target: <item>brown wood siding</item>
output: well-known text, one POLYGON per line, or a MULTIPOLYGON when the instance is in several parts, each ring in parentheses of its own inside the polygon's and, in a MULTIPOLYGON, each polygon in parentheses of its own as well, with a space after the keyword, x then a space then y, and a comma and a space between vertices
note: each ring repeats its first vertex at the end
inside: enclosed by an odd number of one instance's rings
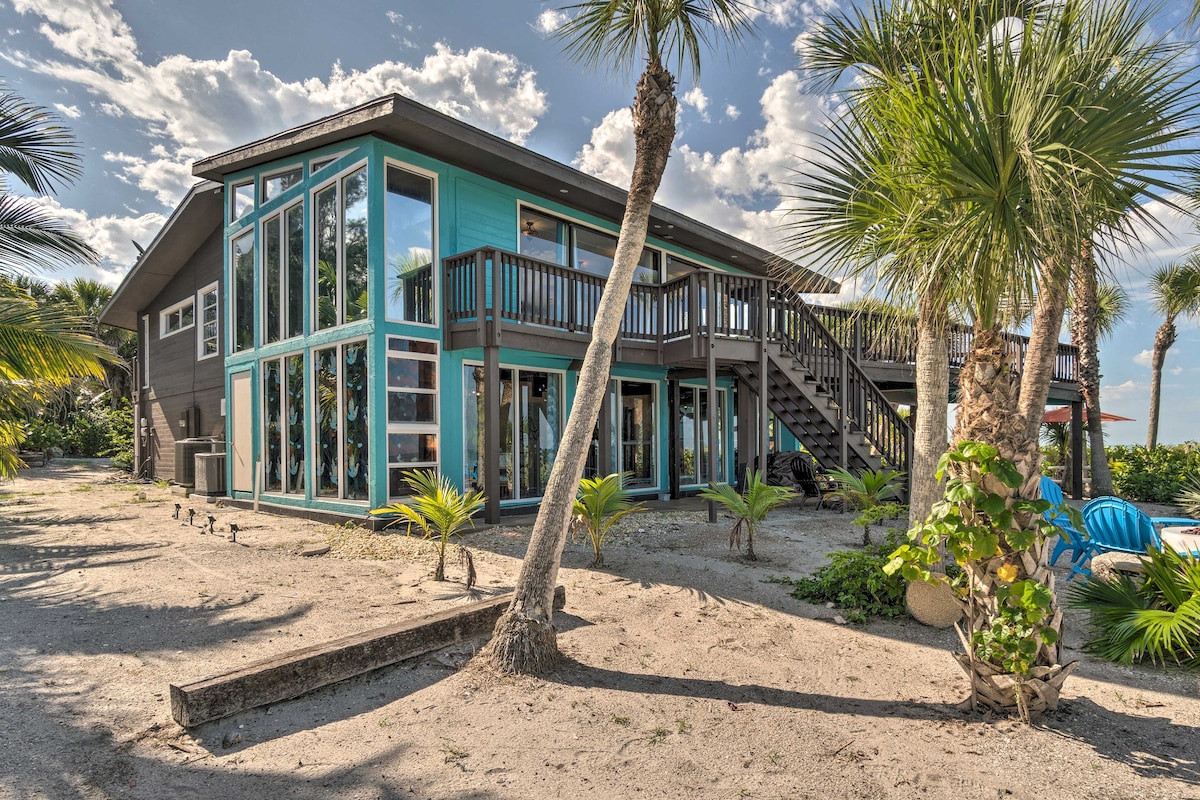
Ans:
MULTIPOLYGON (((152 459, 154 478, 172 479, 174 475, 174 451, 176 439, 182 438, 179 422, 181 413, 190 408, 199 422, 192 425, 198 435, 225 438, 225 419, 221 414, 221 402, 224 397, 224 357, 219 355, 202 360, 197 359, 200 328, 199 290, 215 282, 223 283, 223 237, 218 226, 180 269, 164 289, 139 315, 149 315, 149 341, 145 351, 149 357, 149 386, 141 392, 142 406, 138 413, 148 421, 150 428, 147 450, 143 457, 152 459), (162 338, 160 312, 189 298, 196 302, 194 327, 162 338)), ((224 354, 226 299, 223 284, 219 289, 219 353, 224 354)), ((138 337, 144 336, 139 325, 138 337)))

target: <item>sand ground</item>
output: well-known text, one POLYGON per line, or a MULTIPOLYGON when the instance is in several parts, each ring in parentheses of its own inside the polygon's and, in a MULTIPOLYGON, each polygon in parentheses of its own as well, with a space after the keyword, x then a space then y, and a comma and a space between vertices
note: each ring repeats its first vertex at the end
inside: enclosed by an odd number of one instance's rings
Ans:
POLYGON ((0 486, 0 798, 339 798, 890 798, 1200 798, 1200 674, 1175 669, 1116 667, 1078 652, 1085 619, 1069 615, 1066 657, 1083 663, 1066 685, 1062 710, 1033 727, 963 710, 968 684, 949 655, 957 637, 904 619, 848 627, 832 621, 838 610, 798 602, 766 577, 807 575, 833 550, 854 547, 859 535, 846 515, 809 509, 780 510, 755 540, 761 561, 749 565, 727 549, 728 521, 710 525, 698 510, 681 510, 634 518, 606 548, 607 569, 589 569, 590 545, 568 543, 559 580, 567 589, 567 609, 556 617, 565 665, 546 679, 498 679, 469 663, 472 646, 452 648, 288 701, 185 731, 171 720, 168 685, 233 669, 246 662, 510 590, 530 529, 509 523, 470 535, 481 584, 468 594, 452 561, 446 584, 431 581, 428 543, 182 500, 198 512, 195 526, 171 518, 176 498, 164 487, 111 482, 113 472, 60 462, 0 486), (333 543, 328 556, 300 557, 305 544, 333 543), (236 544, 226 538, 230 521, 242 527, 236 544), (208 513, 215 517, 215 536, 201 531, 208 513))

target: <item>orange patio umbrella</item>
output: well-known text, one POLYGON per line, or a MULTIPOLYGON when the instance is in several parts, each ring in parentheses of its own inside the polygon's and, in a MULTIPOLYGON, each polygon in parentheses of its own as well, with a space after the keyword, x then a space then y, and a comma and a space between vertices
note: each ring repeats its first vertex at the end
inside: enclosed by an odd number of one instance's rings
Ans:
MULTIPOLYGON (((1071 420, 1071 410, 1069 406, 1060 406, 1046 412, 1043 417, 1043 423, 1069 423, 1071 420)), ((1135 421, 1133 419, 1105 412, 1101 412, 1101 422, 1135 421)), ((1084 418, 1086 421, 1086 409, 1084 409, 1084 418)))

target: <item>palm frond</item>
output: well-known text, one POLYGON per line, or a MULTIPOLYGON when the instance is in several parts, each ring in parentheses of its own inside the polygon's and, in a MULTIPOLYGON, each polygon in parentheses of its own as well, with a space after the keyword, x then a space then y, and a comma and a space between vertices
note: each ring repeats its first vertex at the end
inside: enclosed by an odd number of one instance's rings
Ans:
POLYGON ((37 194, 50 194, 58 186, 71 183, 81 175, 80 160, 77 146, 69 131, 60 125, 56 115, 44 108, 32 104, 10 91, 0 90, 0 171, 10 173, 37 194))
POLYGON ((98 254, 65 224, 28 199, 0 193, 0 275, 13 275, 25 273, 34 268, 57 269, 65 263, 94 263, 99 260, 98 254))

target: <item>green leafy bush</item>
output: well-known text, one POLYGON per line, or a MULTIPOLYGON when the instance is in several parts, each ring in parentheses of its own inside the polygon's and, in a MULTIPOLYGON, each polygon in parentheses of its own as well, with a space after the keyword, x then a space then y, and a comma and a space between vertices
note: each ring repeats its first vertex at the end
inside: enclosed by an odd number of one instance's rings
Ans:
POLYGON ((1138 446, 1111 446, 1106 448, 1116 493, 1127 500, 1171 504, 1184 488, 1191 477, 1200 477, 1200 447, 1193 441, 1181 445, 1159 446, 1151 450, 1138 446))
POLYGON ((904 613, 906 582, 899 574, 891 575, 884 574, 883 567, 890 559, 890 554, 903 542, 900 531, 892 529, 885 536, 883 542, 856 550, 834 552, 830 554, 830 563, 817 569, 812 576, 798 579, 772 578, 773 582, 790 584, 793 588, 791 594, 798 599, 817 604, 832 602, 840 607, 848 621, 864 625, 870 616, 895 617, 904 613))
POLYGON ((1168 548, 1164 550, 1151 549, 1147 555, 1140 558, 1144 571, 1144 581, 1122 574, 1109 581, 1092 575, 1069 590, 1069 603, 1091 612, 1091 637, 1083 644, 1086 651, 1102 658, 1123 664, 1146 660, 1156 663, 1174 662, 1200 668, 1200 560, 1193 556, 1179 554, 1168 548))
POLYGON ((38 418, 32 420, 28 423, 26 436, 21 448, 28 450, 46 451, 54 447, 61 448, 65 455, 81 457, 108 457, 132 452, 133 434, 134 430, 132 412, 129 403, 125 402, 115 409, 102 404, 81 409, 70 413, 65 424, 61 425, 54 421, 38 418))

